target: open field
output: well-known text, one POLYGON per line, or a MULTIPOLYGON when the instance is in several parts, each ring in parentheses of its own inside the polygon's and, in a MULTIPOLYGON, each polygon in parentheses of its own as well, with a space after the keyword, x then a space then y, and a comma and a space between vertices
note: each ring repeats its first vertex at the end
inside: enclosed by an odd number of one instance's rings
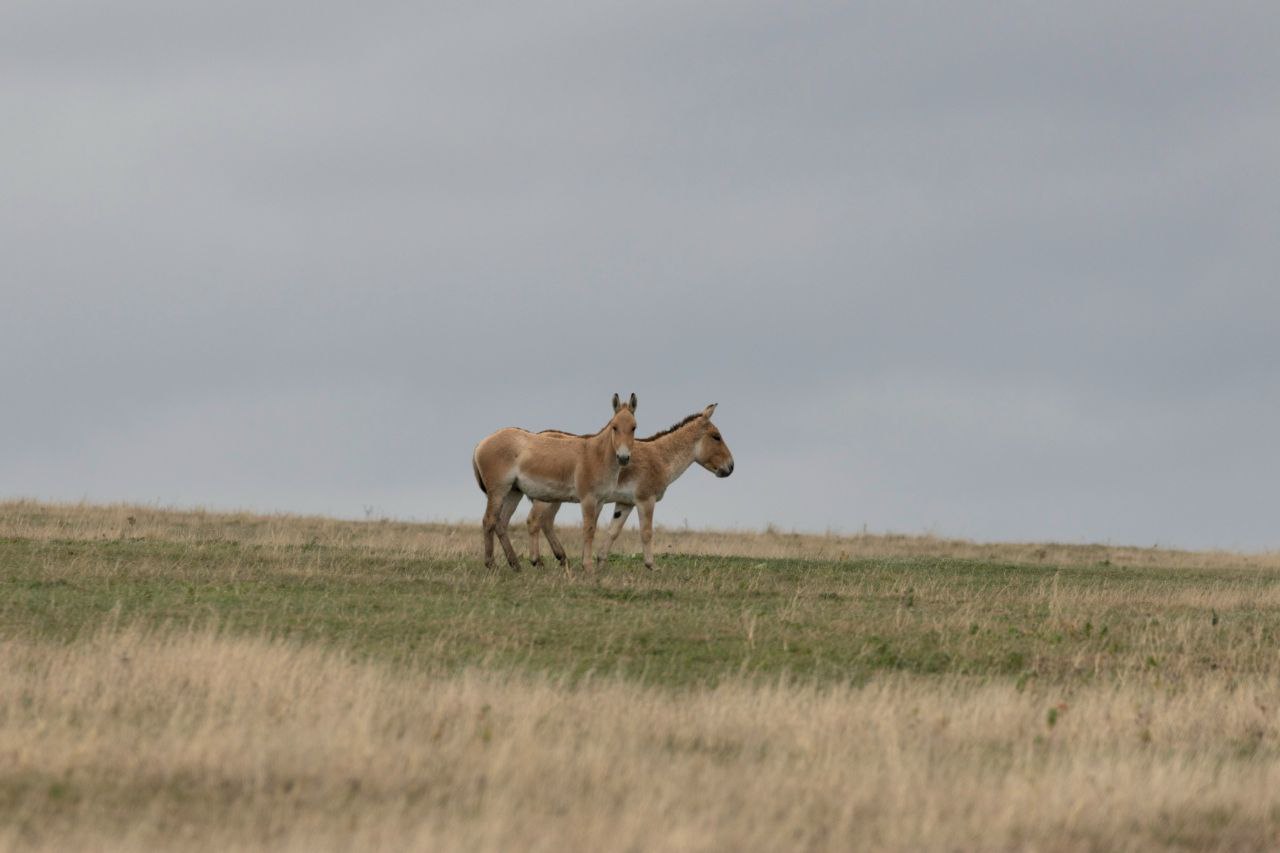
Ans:
POLYGON ((491 572, 480 567, 475 527, 11 503, 0 509, 0 846, 15 849, 128 848, 767 849, 1275 849, 1280 839, 1280 556, 1078 546, 992 545, 906 537, 660 532, 658 572, 647 572, 633 555, 616 559, 595 579, 549 569, 491 572))

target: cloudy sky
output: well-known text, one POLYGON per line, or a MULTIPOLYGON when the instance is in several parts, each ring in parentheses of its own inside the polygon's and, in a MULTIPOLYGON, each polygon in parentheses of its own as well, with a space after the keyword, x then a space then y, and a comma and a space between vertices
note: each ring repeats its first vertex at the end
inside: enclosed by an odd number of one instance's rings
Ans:
POLYGON ((923 532, 987 539, 1042 539, 1258 549, 1280 547, 1280 14, 1276 3, 824 4, 731 2, 385 3, 17 0, 0 10, 0 388, 0 495, 441 519, 478 518, 484 505, 469 468, 473 444, 502 425, 593 431, 608 419, 611 393, 638 393, 640 431, 655 431, 711 402, 738 466, 727 481, 692 468, 659 506, 659 524, 923 532))

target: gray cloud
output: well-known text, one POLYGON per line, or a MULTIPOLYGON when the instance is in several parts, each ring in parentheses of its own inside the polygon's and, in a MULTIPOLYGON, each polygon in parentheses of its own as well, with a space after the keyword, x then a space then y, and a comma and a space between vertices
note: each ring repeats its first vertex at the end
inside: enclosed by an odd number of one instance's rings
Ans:
POLYGON ((1 28, 0 242, 6 309, 0 316, 0 381, 8 391, 0 486, 8 494, 360 513, 364 507, 411 517, 476 517, 481 507, 465 461, 475 440, 500 425, 594 429, 613 390, 641 394, 640 427, 657 429, 714 400, 739 465, 723 483, 693 471, 667 495, 658 520, 705 525, 921 530, 979 537, 1090 539, 1259 548, 1280 545, 1269 503, 1276 462, 1280 198, 1280 65, 1270 40, 1280 16, 1269 4, 1079 4, 1058 8, 730 4, 374 5, 233 3, 193 10, 158 3, 23 3, 6 10, 1 28))

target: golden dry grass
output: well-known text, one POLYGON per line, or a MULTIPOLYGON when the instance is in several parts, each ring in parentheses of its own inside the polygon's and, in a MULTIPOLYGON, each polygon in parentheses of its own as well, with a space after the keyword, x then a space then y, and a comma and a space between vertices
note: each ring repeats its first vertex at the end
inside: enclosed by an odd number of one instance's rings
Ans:
POLYGON ((729 682, 709 690, 665 691, 612 680, 565 685, 553 679, 508 674, 407 672, 327 651, 203 630, 154 634, 107 626, 91 642, 66 645, 10 638, 0 646, 0 759, 5 764, 0 847, 11 849, 385 849, 550 850, 1141 849, 1176 845, 1202 849, 1275 849, 1280 808, 1280 764, 1276 726, 1280 687, 1274 680, 1213 678, 1171 689, 1148 680, 1047 691, 946 678, 886 677, 859 688, 729 682))
MULTIPOLYGON (((386 520, 354 521, 314 516, 172 509, 136 505, 56 504, 18 500, 0 503, 0 536, 45 539, 150 538, 174 541, 222 539, 257 545, 301 545, 318 542, 338 547, 360 548, 436 558, 474 558, 481 537, 478 524, 420 523, 386 520)), ((659 527, 654 536, 659 553, 811 560, 851 560, 871 558, 954 558, 1006 563, 1073 566, 1103 563, 1124 567, 1280 568, 1280 552, 1195 551, 1096 544, 1033 543, 986 543, 924 535, 879 534, 831 535, 775 531, 717 531, 659 527)), ((569 514, 558 527, 571 555, 580 549, 580 528, 569 514)), ((618 552, 639 552, 641 543, 633 525, 620 536, 618 552)), ((521 510, 513 523, 513 541, 522 555, 528 554, 521 510)))
POLYGON ((663 531, 659 542, 671 550, 752 560, 669 558, 659 573, 623 563, 595 579, 483 571, 476 527, 13 501, 0 504, 5 600, 0 601, 0 850, 218 850, 459 849, 476 850, 1099 850, 1280 848, 1280 556, 1075 546, 989 545, 915 537, 839 537, 663 531))

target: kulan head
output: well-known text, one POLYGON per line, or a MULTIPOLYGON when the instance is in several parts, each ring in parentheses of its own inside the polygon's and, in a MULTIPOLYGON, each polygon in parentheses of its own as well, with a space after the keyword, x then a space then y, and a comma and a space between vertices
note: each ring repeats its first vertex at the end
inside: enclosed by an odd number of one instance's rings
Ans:
POLYGON ((634 415, 637 405, 637 397, 633 392, 628 401, 624 403, 616 392, 612 400, 614 415, 607 427, 615 456, 619 464, 625 466, 630 463, 632 446, 635 440, 636 420, 634 415))
POLYGON ((703 428, 695 446, 695 461, 709 471, 722 478, 730 476, 734 469, 733 457, 720 431, 711 420, 711 416, 718 404, 712 403, 698 416, 703 428))

